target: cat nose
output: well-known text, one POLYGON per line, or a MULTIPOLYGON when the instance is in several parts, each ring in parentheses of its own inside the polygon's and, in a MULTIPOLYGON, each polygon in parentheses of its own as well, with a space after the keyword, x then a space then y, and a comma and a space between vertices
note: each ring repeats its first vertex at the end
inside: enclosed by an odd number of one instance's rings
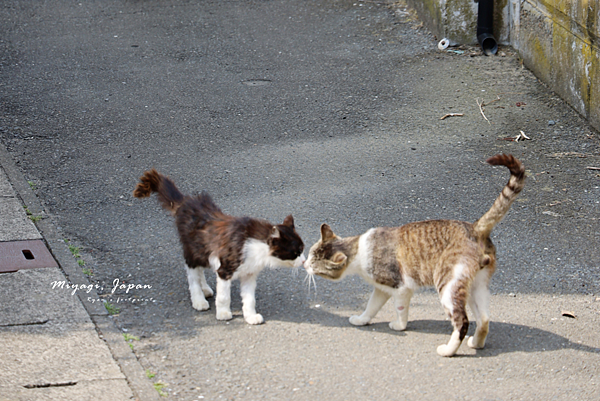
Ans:
POLYGON ((304 267, 304 262, 305 264, 306 259, 304 255, 305 254, 300 254, 296 261, 296 267, 300 267, 300 266, 304 267))
POLYGON ((303 265, 306 260, 305 256, 303 255, 305 254, 301 254, 300 257, 301 262, 303 265))

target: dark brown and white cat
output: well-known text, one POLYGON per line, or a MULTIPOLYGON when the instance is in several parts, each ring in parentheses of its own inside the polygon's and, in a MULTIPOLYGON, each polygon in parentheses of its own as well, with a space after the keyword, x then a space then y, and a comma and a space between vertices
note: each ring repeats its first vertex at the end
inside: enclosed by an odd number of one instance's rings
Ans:
POLYGON ((216 316, 218 320, 232 320, 230 290, 232 280, 239 278, 244 320, 250 324, 261 324, 265 319, 255 311, 255 297, 256 279, 260 271, 265 267, 299 267, 305 262, 303 241, 295 230, 293 217, 290 215, 285 218, 283 224, 273 225, 267 221, 246 217, 234 217, 223 213, 208 194, 204 192, 196 196, 185 196, 178 190, 173 181, 153 169, 144 173, 132 194, 138 198, 148 197, 155 191, 162 206, 174 215, 182 246, 185 260, 192 307, 198 310, 208 310, 210 305, 205 298, 212 296, 213 292, 206 282, 204 270, 209 268, 216 272, 216 316))
POLYGON ((310 250, 305 266, 306 272, 336 281, 349 274, 358 274, 375 288, 361 316, 352 316, 349 323, 360 326, 368 324, 391 296, 397 313, 397 319, 389 324, 393 330, 404 330, 407 324, 410 299, 416 289, 422 286, 434 286, 438 291, 442 305, 452 322, 454 329, 449 342, 438 347, 436 352, 443 356, 455 355, 468 330, 467 303, 474 314, 477 324, 476 333, 467 341, 471 348, 483 348, 488 333, 490 296, 488 285, 496 266, 496 252, 489 235, 493 228, 505 215, 524 185, 525 173, 523 165, 511 155, 496 155, 486 161, 492 165, 504 165, 511 171, 510 179, 490 209, 475 223, 450 220, 440 220, 416 222, 393 228, 372 228, 362 235, 345 238, 337 237, 327 224, 321 225, 321 238, 310 250))

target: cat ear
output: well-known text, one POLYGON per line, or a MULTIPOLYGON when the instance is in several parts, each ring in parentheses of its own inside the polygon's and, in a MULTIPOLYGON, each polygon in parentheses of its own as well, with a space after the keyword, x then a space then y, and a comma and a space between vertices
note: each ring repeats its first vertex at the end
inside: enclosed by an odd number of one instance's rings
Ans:
POLYGON ((294 227, 294 220, 292 216, 293 215, 288 215, 284 220, 283 225, 290 226, 290 227, 294 227))
POLYGON ((275 226, 273 226, 272 229, 271 234, 271 238, 280 238, 280 234, 279 229, 275 226))
POLYGON ((325 223, 324 222, 321 226, 321 238, 322 242, 327 242, 325 241, 331 240, 335 238, 335 235, 329 226, 325 223))
POLYGON ((341 252, 337 252, 333 257, 331 260, 334 264, 339 265, 343 264, 347 259, 347 256, 341 252))

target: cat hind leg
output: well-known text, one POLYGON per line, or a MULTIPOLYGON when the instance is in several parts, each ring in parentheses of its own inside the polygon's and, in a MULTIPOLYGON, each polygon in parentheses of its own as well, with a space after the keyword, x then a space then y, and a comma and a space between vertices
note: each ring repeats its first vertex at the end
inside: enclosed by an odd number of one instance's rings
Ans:
POLYGON ((349 320, 352 325, 358 326, 362 326, 367 325, 383 306, 387 301, 390 297, 390 295, 376 288, 375 288, 369 300, 366 308, 364 312, 359 316, 351 316, 349 320))
POLYGON ((451 282, 444 290, 442 294, 441 301, 444 308, 451 319, 454 328, 449 343, 438 346, 437 351, 438 354, 445 357, 451 357, 456 353, 467 333, 469 323, 466 311, 466 304, 467 294, 465 288, 459 285, 455 282, 451 282))
POLYGON ((392 330, 401 331, 405 330, 407 325, 408 319, 408 315, 410 302, 413 292, 411 289, 404 287, 399 290, 397 294, 394 295, 394 304, 397 314, 397 319, 389 323, 389 326, 392 330))
POLYGON ((191 268, 186 265, 187 276, 188 280, 190 295, 193 308, 200 311, 208 310, 210 306, 208 302, 205 298, 205 293, 203 290, 203 283, 206 284, 206 281, 204 275, 204 269, 201 267, 191 268))
POLYGON ((470 337, 467 343, 469 347, 477 349, 484 348, 487 335, 489 331, 489 310, 490 294, 488 286, 488 278, 486 270, 482 270, 475 279, 472 286, 471 295, 469 299, 469 306, 476 320, 476 330, 474 335, 470 337))

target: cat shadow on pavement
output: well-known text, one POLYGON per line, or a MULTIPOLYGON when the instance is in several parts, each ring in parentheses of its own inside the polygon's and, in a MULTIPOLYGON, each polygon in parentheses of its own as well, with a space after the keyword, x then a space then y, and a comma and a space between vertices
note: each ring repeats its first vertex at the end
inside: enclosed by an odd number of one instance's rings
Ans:
MULTIPOLYGON (((475 354, 466 355, 459 352, 453 357, 490 357, 513 352, 524 352, 528 353, 553 351, 569 349, 591 353, 600 354, 600 348, 594 347, 571 341, 564 337, 543 329, 523 325, 491 321, 489 334, 484 348, 476 350, 475 354)), ((378 332, 406 338, 410 333, 446 335, 450 336, 452 329, 450 322, 445 320, 409 320, 406 331, 395 331, 390 329, 387 322, 379 322, 363 326, 352 326, 346 318, 342 318, 350 329, 366 330, 378 332)), ((475 323, 471 321, 467 336, 471 336, 475 331, 475 323)), ((466 346, 466 338, 460 348, 466 346)), ((339 326, 337 323, 330 326, 339 326)))
MULTIPOLYGON (((270 286, 263 283, 257 297, 258 312, 265 317, 264 330, 268 330, 269 322, 276 322, 286 324, 308 324, 316 326, 341 328, 348 331, 359 330, 394 336, 400 341, 414 341, 415 336, 423 337, 423 341, 431 341, 431 347, 439 345, 432 335, 444 337, 443 341, 448 339, 452 331, 452 323, 443 319, 409 319, 406 331, 395 331, 389 328, 388 322, 377 319, 374 323, 364 326, 354 326, 349 323, 347 313, 339 313, 335 308, 360 314, 366 300, 360 297, 339 299, 327 286, 320 286, 320 295, 319 302, 328 308, 315 305, 299 290, 290 292, 287 273, 280 279, 270 286)), ((154 304, 136 311, 132 310, 113 318, 119 321, 120 325, 142 336, 148 335, 152 332, 164 331, 184 337, 195 338, 203 335, 203 330, 217 326, 230 325, 229 330, 247 329, 248 325, 242 317, 238 283, 234 281, 232 288, 232 306, 233 318, 230 322, 216 321, 214 298, 209 298, 210 309, 203 312, 196 311, 191 306, 187 289, 173 290, 173 294, 167 298, 171 304, 164 308, 159 308, 154 304)), ((510 323, 496 322, 492 320, 490 324, 490 331, 485 347, 468 355, 461 351, 455 356, 472 357, 489 357, 514 352, 532 353, 568 349, 590 353, 600 354, 600 348, 574 342, 553 332, 534 327, 510 323)), ((365 290, 363 283, 349 283, 353 292, 365 290)), ((468 336, 475 332, 475 322, 470 322, 468 336)), ((466 349, 468 345, 462 344, 461 349, 466 349)))

